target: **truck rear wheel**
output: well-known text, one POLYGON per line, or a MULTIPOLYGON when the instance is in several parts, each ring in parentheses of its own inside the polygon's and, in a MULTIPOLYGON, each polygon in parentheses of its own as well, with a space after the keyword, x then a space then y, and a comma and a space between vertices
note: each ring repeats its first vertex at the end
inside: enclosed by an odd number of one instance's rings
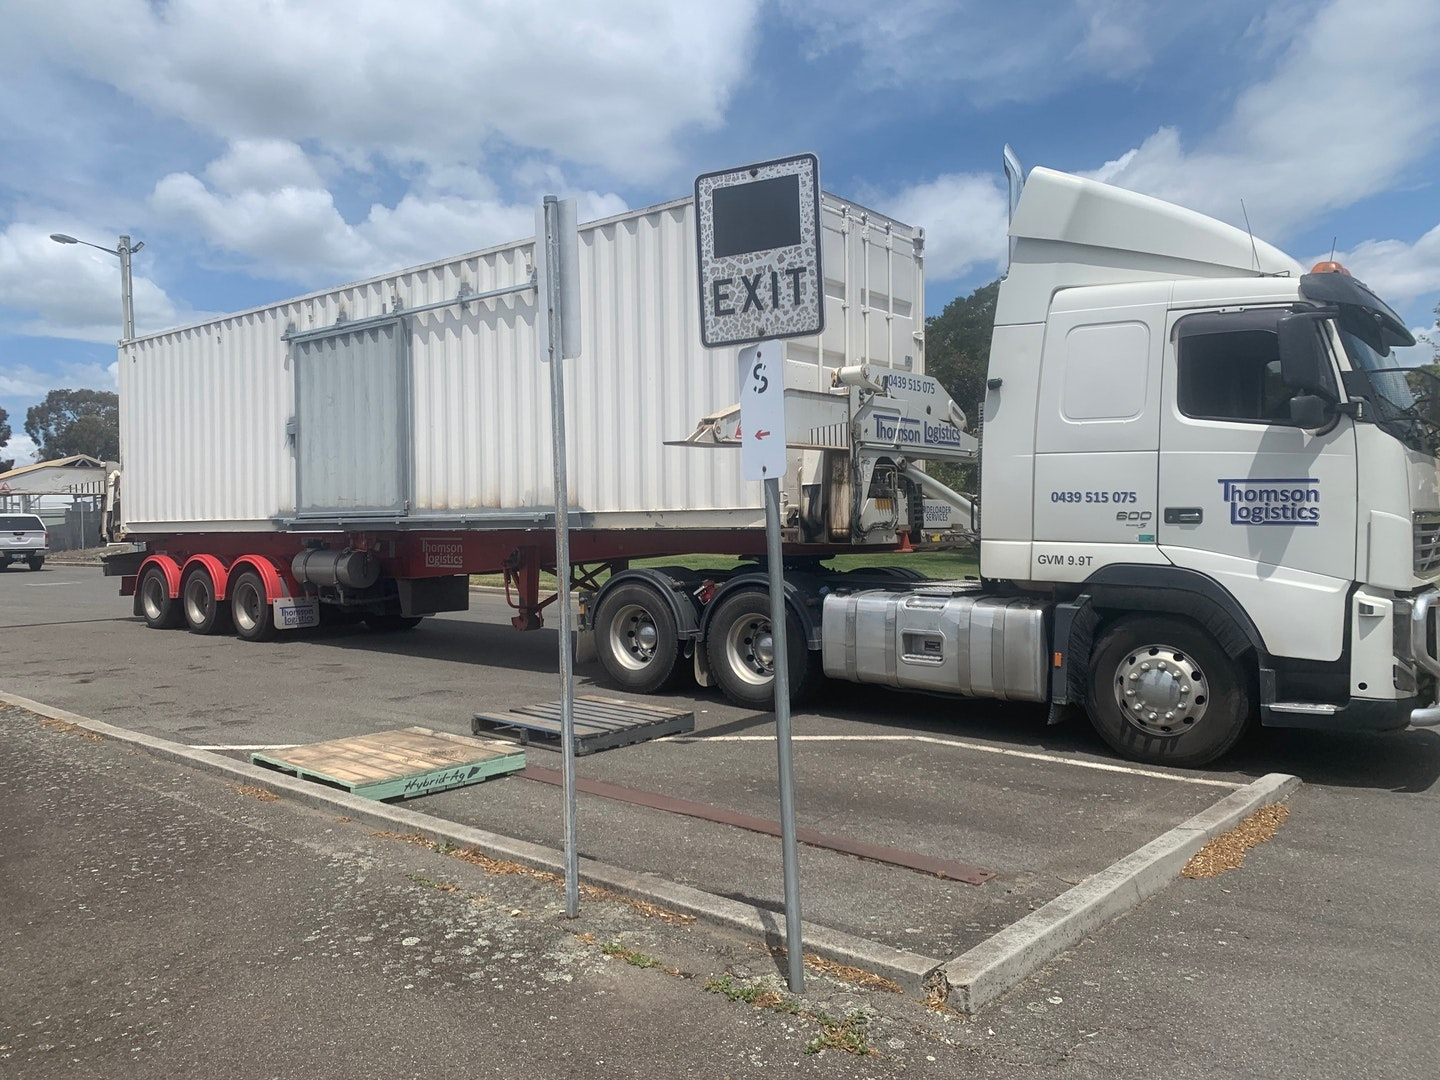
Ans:
POLYGON ((214 583, 208 571, 197 568, 191 572, 182 586, 181 599, 185 621, 191 633, 205 635, 225 632, 231 626, 229 602, 216 599, 214 583))
MULTIPOLYGON (((707 651, 711 672, 725 696, 738 706, 759 709, 772 709, 774 700, 774 649, 771 628, 769 594, 748 588, 722 599, 710 621, 707 639, 707 651)), ((802 700, 818 679, 818 654, 808 649, 804 632, 797 617, 787 609, 787 643, 790 699, 792 703, 802 700)))
POLYGON ((680 661, 682 649, 674 615, 665 599, 653 588, 639 582, 628 582, 608 591, 596 611, 594 640, 598 659, 611 679, 625 689, 637 693, 647 693, 672 688, 686 672, 680 661))
POLYGON ((1241 669, 1201 627, 1182 619, 1134 615, 1117 621, 1100 639, 1092 659, 1087 708, 1093 727, 1112 748, 1130 760, 1178 766, 1201 766, 1229 752, 1244 733, 1254 710, 1254 697, 1241 669))
POLYGON ((276 632, 272 607, 260 576, 254 570, 245 570, 236 577, 228 590, 233 621, 237 635, 247 641, 266 641, 272 639, 276 632))
POLYGON ((137 589, 140 599, 140 608, 149 629, 175 629, 183 625, 184 617, 180 603, 170 596, 168 580, 163 570, 158 566, 152 565, 141 577, 137 589))

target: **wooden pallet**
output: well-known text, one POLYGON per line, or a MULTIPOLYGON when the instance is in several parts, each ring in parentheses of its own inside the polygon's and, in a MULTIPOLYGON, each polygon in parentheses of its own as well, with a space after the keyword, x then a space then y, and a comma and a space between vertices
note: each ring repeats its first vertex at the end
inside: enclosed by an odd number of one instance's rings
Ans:
POLYGON ((264 753, 251 753, 250 763, 345 790, 372 799, 410 798, 480 782, 491 777, 524 769, 525 753, 512 743, 478 739, 417 727, 413 727, 264 753))
MULTIPOLYGON (((574 712, 575 752, 577 756, 675 734, 694 731, 694 712, 667 709, 654 705, 587 695, 576 698, 574 712)), ((526 745, 532 744, 556 750, 561 748, 562 702, 551 702, 530 706, 525 706, 503 714, 474 714, 471 730, 476 734, 496 734, 511 737, 526 745)))

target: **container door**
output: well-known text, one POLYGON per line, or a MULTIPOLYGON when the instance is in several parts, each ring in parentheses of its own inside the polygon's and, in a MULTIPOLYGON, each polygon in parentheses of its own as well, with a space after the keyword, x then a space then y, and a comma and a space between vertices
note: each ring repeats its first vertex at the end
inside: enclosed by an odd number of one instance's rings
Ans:
POLYGON ((348 330, 338 327, 292 339, 295 379, 296 416, 291 436, 297 457, 297 515, 317 517, 354 516, 397 517, 408 511, 408 381, 405 376, 401 328, 398 321, 348 330))

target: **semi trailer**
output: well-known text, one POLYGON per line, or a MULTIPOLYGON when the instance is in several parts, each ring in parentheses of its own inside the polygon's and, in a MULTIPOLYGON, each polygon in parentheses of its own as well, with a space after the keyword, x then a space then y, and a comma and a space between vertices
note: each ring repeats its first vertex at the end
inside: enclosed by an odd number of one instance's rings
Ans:
MULTIPOLYGON (((1440 562, 1440 407, 1431 373, 1401 366, 1391 352, 1414 341, 1397 314, 1339 265, 1310 269, 1245 231, 1153 198, 1043 168, 1023 178, 1010 155, 1010 263, 999 289, 985 395, 975 427, 924 367, 921 231, 828 196, 823 201, 826 333, 785 343, 787 471, 782 484, 791 694, 801 697, 822 676, 921 692, 1082 707, 1105 742, 1130 759, 1194 767, 1225 754, 1251 724, 1372 732, 1439 723, 1436 601, 1440 562), (965 538, 979 544, 979 574, 969 581, 926 581, 903 565, 840 573, 826 567, 828 555, 965 538), (925 462, 978 460, 979 492, 959 493, 924 472, 925 462)), ((389 630, 467 603, 466 573, 505 569, 522 629, 540 624, 539 571, 553 563, 545 432, 533 345, 534 294, 495 293, 525 278, 528 245, 519 244, 129 343, 121 350, 122 532, 145 546, 118 570, 146 623, 258 639, 339 611, 389 630)), ((759 490, 736 476, 739 429, 732 356, 698 349, 692 207, 683 200, 583 229, 584 352, 574 371, 573 555, 585 629, 610 680, 644 694, 693 676, 748 707, 769 704, 775 663, 763 566, 712 571, 627 564, 643 556, 764 552, 759 490)))

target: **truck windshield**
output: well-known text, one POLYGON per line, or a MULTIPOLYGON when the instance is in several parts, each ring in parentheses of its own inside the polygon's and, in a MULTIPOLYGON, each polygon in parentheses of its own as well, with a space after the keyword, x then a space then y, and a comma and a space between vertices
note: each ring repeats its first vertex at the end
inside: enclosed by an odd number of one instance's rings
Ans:
POLYGON ((1340 338, 1353 369, 1366 372, 1373 393, 1369 397, 1376 411, 1378 424, 1408 446, 1434 455, 1440 449, 1440 379, 1427 367, 1397 367, 1388 345, 1381 344, 1379 349, 1356 333, 1343 308, 1339 323, 1340 338))

